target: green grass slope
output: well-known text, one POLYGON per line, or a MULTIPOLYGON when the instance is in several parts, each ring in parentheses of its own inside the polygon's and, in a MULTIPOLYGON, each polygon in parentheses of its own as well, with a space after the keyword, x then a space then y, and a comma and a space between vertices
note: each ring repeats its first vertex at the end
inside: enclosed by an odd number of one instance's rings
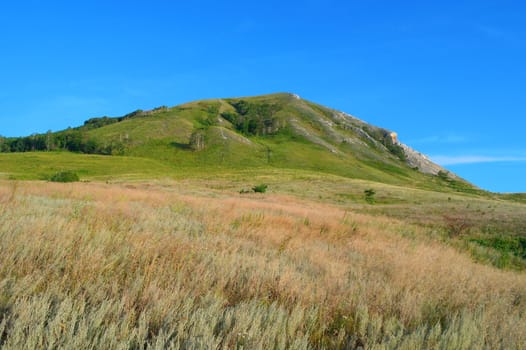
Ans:
POLYGON ((28 152, 24 153, 14 153, 0 154, 0 178, 27 180, 47 180, 55 173, 63 171, 74 171, 80 176, 81 180, 108 180, 113 178, 135 180, 133 179, 158 178, 172 176, 176 172, 173 168, 161 162, 152 159, 133 157, 78 154, 67 152, 28 152))
POLYGON ((65 155, 54 152, 43 152, 33 156, 25 155, 1 154, 0 162, 7 164, 1 172, 16 178, 37 178, 56 168, 60 168, 66 163, 82 162, 80 169, 87 175, 99 176, 101 167, 107 169, 101 173, 118 175, 137 172, 145 176, 164 173, 168 175, 175 169, 225 168, 230 170, 255 169, 301 169, 397 185, 426 188, 451 188, 459 190, 473 190, 472 186, 459 179, 438 179, 408 165, 402 148, 390 138, 390 131, 370 125, 351 116, 302 99, 288 92, 263 96, 197 101, 170 108, 163 106, 150 111, 137 111, 118 118, 94 118, 87 120, 83 126, 50 134, 14 139, 0 139, 0 150, 7 152, 42 150, 47 151, 69 150, 78 153, 133 157, 129 158, 112 158, 65 155), (49 169, 33 169, 26 164, 31 157, 49 164, 49 169), (110 163, 107 167, 99 164, 110 163))

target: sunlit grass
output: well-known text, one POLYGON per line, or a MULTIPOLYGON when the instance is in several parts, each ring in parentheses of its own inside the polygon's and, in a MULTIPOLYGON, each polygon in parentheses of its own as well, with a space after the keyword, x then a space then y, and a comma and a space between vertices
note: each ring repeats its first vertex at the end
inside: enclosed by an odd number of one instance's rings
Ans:
POLYGON ((107 348, 266 349, 351 348, 362 344, 367 349, 492 349, 501 348, 520 349, 526 347, 526 276, 522 273, 501 270, 474 262, 469 255, 434 238, 432 228, 375 213, 356 212, 370 206, 359 202, 355 208, 314 198, 303 198, 279 193, 270 185, 269 193, 240 195, 234 190, 239 182, 225 182, 225 188, 219 190, 219 181, 211 179, 207 182, 191 181, 110 184, 90 183, 67 184, 0 181, 0 342, 5 349, 36 348, 107 348))
POLYGON ((29 152, 25 153, 0 153, 0 177, 16 179, 31 180, 40 180, 47 179, 52 175, 58 172, 65 171, 73 171, 77 173, 82 180, 89 179, 111 179, 117 177, 121 179, 133 179, 160 178, 169 176, 175 172, 174 168, 169 165, 155 160, 143 158, 112 156, 92 155, 78 154, 67 152, 29 152))

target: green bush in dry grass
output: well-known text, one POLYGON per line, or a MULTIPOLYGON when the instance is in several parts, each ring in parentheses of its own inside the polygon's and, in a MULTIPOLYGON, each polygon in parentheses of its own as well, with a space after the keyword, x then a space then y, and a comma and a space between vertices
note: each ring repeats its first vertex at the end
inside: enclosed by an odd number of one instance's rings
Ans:
POLYGON ((266 184, 261 184, 259 185, 255 186, 251 189, 256 193, 265 193, 268 187, 268 185, 266 184))
POLYGON ((65 183, 70 182, 76 182, 80 180, 78 175, 74 172, 70 171, 62 171, 64 172, 59 172, 55 174, 50 177, 50 181, 55 182, 61 182, 65 183))
POLYGON ((370 204, 374 204, 375 200, 375 196, 376 192, 375 193, 374 189, 368 189, 364 190, 364 195, 366 202, 368 202, 370 204))

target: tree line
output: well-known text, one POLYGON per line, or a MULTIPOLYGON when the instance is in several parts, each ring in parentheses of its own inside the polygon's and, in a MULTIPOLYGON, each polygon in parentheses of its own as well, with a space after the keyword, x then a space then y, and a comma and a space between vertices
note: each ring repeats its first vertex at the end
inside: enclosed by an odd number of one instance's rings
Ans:
POLYGON ((162 106, 150 111, 137 110, 121 117, 117 117, 113 118, 105 116, 92 118, 85 121, 83 126, 75 128, 68 128, 67 130, 56 132, 49 131, 44 134, 33 134, 29 136, 21 137, 4 137, 0 136, 0 152, 4 153, 15 152, 50 151, 59 151, 61 150, 80 153, 108 155, 122 155, 125 151, 128 138, 126 135, 117 139, 109 140, 102 142, 88 135, 87 131, 120 122, 131 118, 143 116, 155 111, 166 109, 168 107, 162 106))
POLYGON ((125 153, 126 144, 121 140, 113 140, 101 142, 94 138, 90 137, 83 131, 76 129, 70 129, 52 134, 51 130, 44 134, 35 134, 24 137, 14 137, 12 138, 0 137, 0 152, 6 153, 11 152, 51 151, 56 151, 63 150, 73 152, 90 154, 117 155, 125 153))

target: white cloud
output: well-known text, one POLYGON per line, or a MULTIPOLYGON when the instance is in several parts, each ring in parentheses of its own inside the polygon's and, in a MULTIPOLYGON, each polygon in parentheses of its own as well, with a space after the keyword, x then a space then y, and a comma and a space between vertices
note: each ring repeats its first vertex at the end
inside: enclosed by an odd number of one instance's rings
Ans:
POLYGON ((452 156, 437 155, 430 157, 434 162, 443 166, 451 165, 468 164, 482 163, 503 162, 521 162, 526 161, 526 157, 506 156, 484 156, 474 155, 452 156))
POLYGON ((467 142, 468 140, 466 137, 454 134, 450 134, 446 135, 437 135, 425 137, 418 139, 410 141, 409 143, 414 144, 455 144, 467 142))

